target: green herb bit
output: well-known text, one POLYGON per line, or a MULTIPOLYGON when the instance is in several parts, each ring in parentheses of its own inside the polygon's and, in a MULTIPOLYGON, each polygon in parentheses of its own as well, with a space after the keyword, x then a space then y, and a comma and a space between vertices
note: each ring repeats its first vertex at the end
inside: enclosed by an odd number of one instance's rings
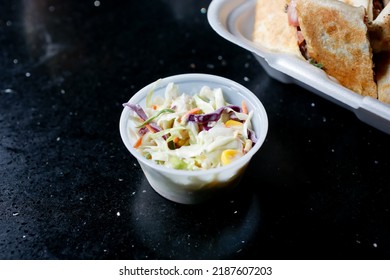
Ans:
POLYGON ((171 150, 175 150, 176 148, 176 146, 174 142, 172 141, 168 141, 168 143, 167 144, 169 149, 171 150))
POLYGON ((187 164, 181 159, 175 156, 171 156, 169 159, 170 164, 171 163, 173 168, 176 169, 187 169, 187 164))
POLYGON ((321 69, 323 68, 323 64, 317 62, 312 59, 309 60, 310 64, 313 64, 311 65, 315 66, 321 69))
POLYGON ((136 127, 139 128, 140 128, 151 122, 155 119, 160 115, 164 113, 172 113, 176 112, 172 109, 166 108, 167 109, 163 109, 158 112, 158 113, 151 117, 146 120, 138 126, 136 127))

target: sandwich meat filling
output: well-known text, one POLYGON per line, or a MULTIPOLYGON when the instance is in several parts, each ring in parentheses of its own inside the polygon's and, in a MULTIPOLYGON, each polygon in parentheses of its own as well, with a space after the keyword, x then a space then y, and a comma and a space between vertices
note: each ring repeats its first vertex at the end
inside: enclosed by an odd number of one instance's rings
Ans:
MULTIPOLYGON (((307 47, 305 39, 302 34, 299 23, 297 10, 296 9, 296 1, 300 0, 290 0, 289 4, 286 5, 286 12, 288 17, 288 21, 289 25, 295 27, 297 30, 297 42, 302 56, 312 64, 322 69, 321 63, 313 60, 308 53, 307 47)), ((375 19, 386 6, 390 1, 390 0, 373 0, 373 18, 375 19)))
POLYGON ((388 0, 383 0, 385 1, 377 0, 373 0, 373 19, 375 19, 380 13, 388 3, 390 1, 388 0))
POLYGON ((287 4, 286 10, 288 17, 288 21, 289 25, 294 27, 297 28, 297 40, 300 51, 303 57, 307 60, 314 65, 318 66, 319 68, 323 68, 322 67, 319 63, 312 60, 308 54, 306 42, 303 36, 299 25, 298 14, 296 8, 296 2, 295 0, 291 0, 289 4, 288 6, 287 4))

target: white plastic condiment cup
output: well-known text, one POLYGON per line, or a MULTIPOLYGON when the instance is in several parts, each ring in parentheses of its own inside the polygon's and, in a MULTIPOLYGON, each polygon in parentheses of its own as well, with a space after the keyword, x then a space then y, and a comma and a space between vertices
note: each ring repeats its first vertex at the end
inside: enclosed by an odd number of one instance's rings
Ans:
POLYGON ((268 129, 268 120, 266 110, 258 98, 248 89, 234 81, 218 76, 206 74, 181 74, 160 79, 158 83, 154 82, 146 86, 133 95, 128 102, 135 104, 139 104, 145 109, 146 94, 154 87, 154 96, 163 96, 167 85, 172 82, 179 87, 180 93, 185 93, 191 95, 198 93, 203 86, 207 86, 212 89, 221 88, 226 101, 231 104, 241 106, 244 99, 249 111, 253 109, 252 128, 255 132, 257 141, 250 151, 240 158, 233 161, 228 165, 211 169, 191 171, 187 170, 179 170, 159 165, 151 160, 147 159, 138 152, 133 146, 136 140, 131 134, 129 128, 130 122, 129 118, 133 113, 127 106, 123 110, 120 119, 119 127, 122 140, 128 150, 138 161, 148 181, 153 189, 162 196, 174 202, 186 204, 194 204, 203 202, 213 197, 220 195, 238 185, 241 178, 252 157, 257 153, 264 142, 268 129))

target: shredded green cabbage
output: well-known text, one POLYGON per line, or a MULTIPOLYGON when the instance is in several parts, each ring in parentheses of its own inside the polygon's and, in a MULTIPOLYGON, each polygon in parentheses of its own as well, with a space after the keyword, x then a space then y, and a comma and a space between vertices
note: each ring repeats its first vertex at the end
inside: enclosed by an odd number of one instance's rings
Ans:
POLYGON ((143 120, 135 113, 129 117, 131 134, 141 138, 134 147, 146 158, 170 168, 189 170, 203 170, 226 165, 248 152, 254 143, 249 135, 253 134, 251 120, 253 112, 242 112, 242 108, 228 103, 224 98, 222 89, 218 88, 214 89, 205 86, 196 94, 192 96, 185 93, 180 93, 178 86, 170 82, 165 89, 164 98, 158 96, 153 97, 154 87, 147 95, 145 113, 149 119, 143 120), (156 124, 161 130, 157 131, 145 129, 151 123, 156 124), (196 121, 202 119, 203 121, 196 121))

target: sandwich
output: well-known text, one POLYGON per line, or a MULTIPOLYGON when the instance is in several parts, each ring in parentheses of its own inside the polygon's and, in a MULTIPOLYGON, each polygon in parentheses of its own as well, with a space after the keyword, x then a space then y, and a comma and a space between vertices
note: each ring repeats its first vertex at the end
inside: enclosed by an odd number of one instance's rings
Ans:
POLYGON ((390 0, 373 0, 373 3, 371 7, 372 7, 373 11, 373 19, 371 20, 375 20, 375 19, 387 5, 390 1, 390 0))
POLYGON ((384 8, 384 9, 380 11, 379 15, 371 22, 368 25, 369 34, 372 48, 374 53, 378 53, 384 51, 390 51, 390 6, 388 3, 384 8))
POLYGON ((367 22, 371 22, 377 18, 377 17, 388 3, 390 2, 390 0, 338 0, 345 3, 356 7, 360 7, 360 6, 364 7, 366 12, 367 22))
POLYGON ((372 21, 374 17, 374 2, 379 2, 376 0, 339 0, 341 1, 352 6, 359 7, 364 7, 365 9, 366 14, 367 18, 367 21, 372 21))
POLYGON ((289 10, 292 2, 296 5, 297 23, 298 23, 297 30, 301 39, 299 40, 300 48, 304 57, 316 65, 318 65, 330 76, 334 77, 340 84, 349 89, 364 96, 370 96, 377 99, 377 85, 374 78, 374 71, 373 56, 368 34, 367 26, 365 21, 366 17, 366 9, 362 6, 353 6, 337 0, 298 0, 290 1, 289 10))
POLYGON ((286 5, 286 0, 258 0, 255 13, 255 19, 253 37, 254 42, 272 51, 292 54, 298 57, 302 58, 299 48, 296 42, 296 29, 288 24, 288 17, 285 9, 286 5))
POLYGON ((390 0, 257 0, 253 37, 254 42, 272 51, 292 54, 319 67, 345 87, 361 95, 376 98, 383 102, 390 104, 389 90, 390 70, 390 62, 388 58, 390 51, 390 0))
POLYGON ((378 99, 383 102, 386 103, 390 104, 390 52, 383 52, 381 53, 376 55, 375 58, 376 77, 377 81, 378 89, 378 99))
POLYGON ((371 44, 374 54, 376 78, 378 89, 378 99, 382 102, 390 104, 390 3, 389 5, 390 0, 386 1, 383 1, 383 8, 375 19, 368 25, 371 44))

